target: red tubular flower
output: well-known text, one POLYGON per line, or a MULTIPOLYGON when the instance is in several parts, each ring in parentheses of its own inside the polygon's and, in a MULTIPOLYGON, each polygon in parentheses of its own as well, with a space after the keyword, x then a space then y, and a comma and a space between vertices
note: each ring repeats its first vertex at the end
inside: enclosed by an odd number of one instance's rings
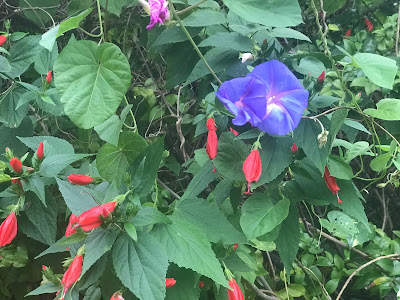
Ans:
POLYGON ((369 19, 367 18, 365 18, 365 25, 366 25, 369 32, 371 32, 373 29, 373 25, 369 19))
POLYGON ((10 165, 15 172, 18 173, 22 172, 22 162, 18 159, 15 157, 14 157, 9 161, 10 165))
POLYGON ((176 284, 176 280, 173 278, 166 278, 165 284, 166 288, 169 288, 176 284))
POLYGON ((115 292, 110 299, 111 300, 124 300, 124 298, 122 296, 121 292, 115 292))
POLYGON ((94 182, 94 179, 89 176, 84 175, 80 174, 70 174, 67 179, 68 179, 69 182, 76 185, 87 185, 94 182))
POLYGON ((231 290, 229 289, 227 290, 228 294, 228 299, 231 300, 244 300, 244 297, 242 292, 240 288, 234 279, 231 279, 229 282, 229 286, 233 289, 231 290))
POLYGON ((233 249, 235 252, 238 247, 238 243, 235 243, 233 249))
POLYGON ((10 244, 15 237, 17 233, 17 220, 14 212, 11 212, 5 220, 4 220, 0 226, 0 247, 10 244))
POLYGON ((78 280, 81 274, 82 270, 82 268, 83 256, 78 254, 79 255, 76 255, 71 264, 67 270, 64 274, 61 282, 64 286, 64 296, 70 287, 72 285, 78 280))
MULTIPOLYGON (((352 31, 350 30, 352 29, 348 29, 345 34, 345 36, 351 36, 352 31)), ((348 39, 346 37, 343 39, 348 39)))
POLYGON ((204 282, 202 281, 199 282, 199 287, 200 289, 204 287, 204 282))
POLYGON ((218 141, 216 133, 216 129, 214 120, 213 118, 209 118, 206 124, 209 131, 208 133, 207 140, 206 152, 211 160, 213 160, 216 156, 217 155, 218 141))
POLYGON ((71 213, 68 225, 66 229, 65 234, 66 237, 71 235, 77 232, 75 229, 77 225, 78 221, 78 217, 71 213))
POLYGON ((43 272, 44 271, 48 268, 44 265, 42 265, 43 272))
POLYGON ((43 151, 43 142, 41 142, 38 147, 37 151, 36 152, 38 159, 41 160, 43 159, 44 152, 43 151))
POLYGON ((297 150, 298 152, 298 148, 296 144, 297 143, 293 143, 292 147, 291 148, 291 152, 294 154, 296 154, 297 150))
POLYGON ((49 71, 46 77, 46 81, 50 84, 52 79, 52 73, 53 72, 49 71))
POLYGON ((236 136, 240 135, 239 134, 237 131, 230 127, 230 131, 233 132, 234 135, 236 136))
POLYGON ((245 194, 250 194, 250 190, 252 182, 257 181, 258 181, 261 175, 262 169, 261 159, 259 153, 258 149, 255 149, 251 151, 251 152, 244 162, 243 165, 243 171, 245 175, 245 177, 248 183, 247 188, 248 186, 248 190, 245 194))
POLYGON ((331 176, 327 167, 328 166, 325 166, 324 177, 324 179, 328 187, 335 196, 336 194, 338 201, 338 203, 341 204, 342 202, 339 197, 338 194, 338 192, 340 189, 337 184, 336 179, 335 177, 331 176))
POLYGON ((97 206, 90 209, 81 214, 78 218, 78 222, 80 227, 86 232, 98 227, 103 223, 103 221, 100 217, 101 215, 104 219, 105 218, 115 209, 117 203, 116 201, 112 201, 101 205, 102 206, 97 206))
POLYGON ((11 179, 11 181, 13 184, 17 184, 21 189, 23 192, 23 187, 21 182, 20 179, 16 178, 17 179, 11 179))
POLYGON ((317 82, 321 84, 324 83, 325 79, 325 71, 323 71, 319 76, 317 79, 317 82))
POLYGON ((6 42, 7 38, 5 35, 0 35, 0 46, 1 46, 6 42))

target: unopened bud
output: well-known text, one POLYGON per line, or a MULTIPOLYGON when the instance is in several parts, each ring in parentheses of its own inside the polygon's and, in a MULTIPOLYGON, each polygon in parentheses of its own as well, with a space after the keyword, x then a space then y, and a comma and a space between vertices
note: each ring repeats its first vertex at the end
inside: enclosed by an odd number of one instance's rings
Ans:
POLYGON ((243 63, 247 61, 247 60, 251 61, 255 59, 254 58, 252 54, 250 53, 243 53, 241 58, 242 62, 243 63))
POLYGON ((329 134, 329 131, 325 130, 323 131, 318 135, 317 140, 318 138, 319 148, 322 148, 327 142, 327 138, 329 134))

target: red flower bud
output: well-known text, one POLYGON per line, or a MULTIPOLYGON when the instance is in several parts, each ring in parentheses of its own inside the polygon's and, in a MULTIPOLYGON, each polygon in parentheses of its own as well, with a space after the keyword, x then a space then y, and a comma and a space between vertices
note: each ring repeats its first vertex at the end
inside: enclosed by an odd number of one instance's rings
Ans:
POLYGON ((317 79, 317 82, 321 84, 324 83, 325 79, 325 71, 323 71, 317 79))
POLYGON ((199 282, 199 287, 200 289, 204 287, 204 282, 202 281, 199 282))
POLYGON ((371 32, 373 29, 373 25, 369 19, 367 18, 365 18, 365 25, 366 25, 369 32, 371 32))
POLYGON ((53 72, 49 71, 46 77, 46 81, 50 84, 52 79, 52 73, 53 72))
POLYGON ((67 179, 68 179, 69 182, 76 185, 87 185, 91 183, 93 183, 94 179, 88 176, 80 174, 70 174, 67 179))
POLYGON ((233 289, 231 290, 229 289, 227 290, 228 294, 228 299, 231 300, 244 300, 244 297, 242 292, 240 288, 234 279, 231 279, 229 282, 229 286, 233 289))
POLYGON ((44 153, 43 152, 43 143, 42 141, 39 145, 37 150, 36 153, 39 160, 42 160, 43 158, 44 153))
MULTIPOLYGON (((212 160, 216 157, 217 153, 218 145, 218 139, 217 137, 215 123, 213 118, 209 118, 206 124, 209 131, 208 134, 207 139, 206 152, 211 160, 212 160)), ((214 171, 215 173, 215 168, 214 171)))
POLYGON ((101 215, 104 219, 105 218, 115 209, 117 203, 116 201, 112 201, 101 205, 102 206, 97 206, 90 209, 81 214, 78 218, 78 222, 80 227, 86 232, 98 227, 103 223, 103 221, 100 217, 101 215))
POLYGON ((10 165, 15 172, 18 173, 22 172, 22 162, 18 159, 15 157, 14 157, 9 161, 10 165))
POLYGON ((111 300, 124 300, 124 298, 122 296, 121 292, 115 292, 110 299, 111 300))
POLYGON ((325 166, 324 177, 324 179, 328 187, 335 196, 336 194, 338 201, 338 203, 341 204, 342 202, 339 197, 338 194, 338 192, 340 189, 337 184, 336 179, 335 177, 331 176, 327 167, 328 166, 325 166))
POLYGON ((240 135, 239 134, 237 131, 230 127, 230 131, 233 132, 234 135, 236 136, 240 135))
POLYGON ((5 220, 4 220, 0 226, 0 247, 10 244, 15 237, 17 233, 17 220, 14 212, 11 212, 5 220))
POLYGON ((81 274, 82 270, 82 268, 83 256, 78 254, 79 255, 76 255, 71 264, 67 270, 64 274, 61 282, 64 286, 64 296, 70 287, 72 285, 78 280, 81 274))
POLYGON ((45 271, 46 271, 47 267, 44 265, 42 265, 42 270, 45 271))
POLYGON ((17 179, 11 179, 11 181, 13 184, 17 184, 21 189, 23 192, 23 187, 21 182, 20 179, 16 178, 17 179))
POLYGON ((66 237, 71 235, 77 232, 75 229, 75 228, 80 225, 77 225, 78 221, 78 217, 73 214, 70 215, 70 216, 68 225, 66 229, 65 234, 66 237))
POLYGON ((296 144, 297 143, 293 143, 292 147, 291 148, 291 152, 294 154, 296 154, 297 150, 298 152, 298 148, 296 144))
POLYGON ((235 243, 233 249, 235 252, 238 247, 238 243, 235 243))
POLYGON ((176 280, 173 278, 166 278, 165 284, 166 288, 169 288, 176 284, 176 280))
POLYGON ((251 152, 244 162, 243 165, 243 171, 245 175, 245 177, 248 183, 248 190, 245 194, 250 194, 251 183, 258 180, 261 176, 262 168, 261 160, 258 149, 255 149, 251 151, 251 152))
MULTIPOLYGON (((348 29, 345 34, 345 36, 351 36, 352 31, 350 30, 352 29, 348 29)), ((343 39, 348 39, 346 37, 343 39)))
POLYGON ((6 42, 7 38, 5 35, 0 35, 0 46, 1 46, 6 42))

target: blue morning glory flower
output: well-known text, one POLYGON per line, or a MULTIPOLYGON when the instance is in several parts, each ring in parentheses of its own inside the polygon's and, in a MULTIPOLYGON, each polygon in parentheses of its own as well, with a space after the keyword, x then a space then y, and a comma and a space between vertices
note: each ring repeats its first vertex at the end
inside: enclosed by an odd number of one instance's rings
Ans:
POLYGON ((257 65, 252 72, 245 77, 237 78, 224 82, 216 93, 217 96, 227 109, 233 113, 236 117, 232 123, 236 125, 243 125, 247 122, 267 133, 277 135, 284 135, 293 130, 297 127, 301 119, 302 114, 308 103, 308 91, 304 89, 293 73, 282 63, 276 60, 257 65))

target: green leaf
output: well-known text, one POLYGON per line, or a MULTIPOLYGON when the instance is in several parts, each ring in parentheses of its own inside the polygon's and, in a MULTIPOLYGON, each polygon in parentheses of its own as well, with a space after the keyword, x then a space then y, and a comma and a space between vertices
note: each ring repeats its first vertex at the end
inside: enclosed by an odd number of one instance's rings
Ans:
POLYGON ((67 45, 61 52, 54 65, 55 79, 56 86, 61 95, 61 100, 64 105, 65 112, 70 119, 80 128, 88 129, 100 124, 109 118, 115 112, 119 105, 131 82, 130 66, 126 58, 115 44, 105 43, 98 46, 94 41, 77 41, 67 45))
POLYGON ((330 280, 326 283, 325 288, 329 294, 332 294, 337 288, 339 283, 339 279, 332 279, 330 280))
POLYGON ((111 117, 101 124, 94 127, 95 130, 101 139, 114 146, 117 146, 118 144, 119 135, 123 125, 122 124, 118 116, 116 115, 112 115, 111 117))
POLYGON ((108 181, 111 182, 114 180, 121 180, 123 177, 129 164, 132 164, 137 157, 147 148, 147 142, 138 134, 130 131, 120 133, 120 135, 117 147, 111 144, 106 144, 101 147, 97 155, 96 164, 100 175, 108 181))
POLYGON ((3 56, 0 56, 0 72, 4 72, 2 73, 9 72, 11 69, 11 67, 9 63, 7 58, 3 56))
POLYGON ((53 48, 55 44, 57 36, 57 34, 59 30, 59 25, 57 25, 49 30, 43 34, 39 43, 40 45, 49 51, 51 51, 53 48))
POLYGON ((87 9, 76 16, 72 17, 69 18, 61 23, 60 23, 58 32, 57 33, 57 37, 61 36, 63 34, 68 31, 72 29, 78 28, 81 21, 82 21, 92 12, 93 8, 89 8, 87 9))
POLYGON ((370 80, 377 85, 388 89, 392 89, 394 81, 398 68, 396 64, 396 61, 390 58, 375 54, 369 53, 358 53, 353 56, 354 61, 363 71, 370 80))
MULTIPOLYGON (((176 25, 172 27, 163 27, 153 28, 151 32, 149 33, 148 44, 149 49, 161 46, 163 45, 185 41, 188 39, 186 35, 180 27, 176 25)), ((199 34, 199 32, 204 28, 197 27, 192 28, 187 28, 189 33, 192 38, 199 34)))
POLYGON ((346 152, 345 159, 347 163, 349 162, 356 157, 360 155, 362 155, 369 151, 371 149, 372 145, 370 146, 368 142, 363 141, 359 141, 351 145, 350 149, 346 152))
POLYGON ((112 251, 113 263, 116 273, 121 282, 141 300, 153 300, 164 299, 165 295, 165 277, 168 265, 168 260, 163 246, 161 246, 157 240, 149 234, 140 234, 138 238, 138 242, 133 241, 128 234, 123 234, 115 243, 112 251))
POLYGON ((133 186, 135 193, 140 197, 145 197, 150 191, 155 182, 162 157, 162 154, 164 150, 164 137, 160 137, 147 148, 135 161, 133 165, 129 170, 132 177, 133 186))
POLYGON ((51 21, 50 16, 55 16, 57 11, 56 8, 60 5, 60 0, 31 0, 27 1, 23 0, 19 0, 19 6, 23 8, 23 13, 27 19, 31 21, 39 27, 44 28, 47 23, 51 21))
POLYGON ((216 158, 213 161, 215 167, 223 176, 233 180, 245 181, 245 177, 242 168, 243 168, 243 164, 249 153, 248 146, 241 140, 234 140, 235 137, 233 133, 229 132, 221 133, 218 143, 218 150, 216 158))
POLYGON ((85 242, 85 257, 83 261, 82 270, 82 275, 86 273, 93 264, 101 257, 112 248, 113 244, 117 237, 116 233, 110 230, 100 228, 96 228, 93 232, 90 233, 85 242))
POLYGON ((302 19, 300 7, 297 1, 287 0, 271 0, 267 1, 263 0, 255 0, 251 1, 245 0, 223 0, 225 5, 236 14, 250 22, 262 24, 266 26, 277 27, 282 27, 295 26, 302 23, 302 19))
POLYGON ((61 180, 57 178, 57 184, 66 204, 71 211, 74 215, 78 216, 85 211, 98 205, 93 199, 91 193, 93 196, 94 191, 82 186, 74 185, 68 182, 61 180))
POLYGON ((205 9, 201 9, 196 11, 195 11, 188 16, 184 19, 183 20, 183 24, 187 27, 202 27, 221 24, 226 23, 227 21, 225 17, 221 12, 213 10, 205 9))
POLYGON ((189 223, 194 225, 202 229, 209 239, 210 241, 215 243, 221 241, 227 244, 242 243, 247 241, 243 234, 236 230, 228 221, 222 212, 220 211, 215 202, 208 202, 206 199, 194 198, 181 198, 178 202, 173 215, 185 220, 189 223))
POLYGON ((137 232, 135 226, 131 223, 124 223, 124 228, 128 235, 135 241, 137 241, 137 232))
POLYGON ((8 147, 13 150, 15 156, 20 156, 24 155, 27 150, 27 148, 24 144, 20 142, 19 137, 25 137, 33 135, 33 125, 31 119, 27 117, 28 118, 24 118, 19 127, 15 128, 9 128, 4 125, 0 125, 0 149, 4 149, 8 147))
POLYGON ((4 123, 9 127, 18 127, 26 116, 29 109, 29 105, 27 104, 21 106, 21 107, 17 108, 18 102, 19 100, 26 91, 27 90, 21 87, 17 87, 8 92, 5 96, 0 103, 0 118, 4 119, 4 123))
POLYGON ((391 155, 390 153, 387 153, 380 155, 372 160, 370 163, 370 166, 372 170, 376 172, 380 172, 384 171, 387 167, 387 164, 391 157, 391 155))
POLYGON ((9 51, 11 55, 9 59, 9 63, 11 67, 10 71, 6 73, 10 77, 14 78, 19 76, 27 70, 29 66, 33 63, 37 56, 44 49, 39 44, 41 37, 39 36, 27 36, 13 45, 9 51))
POLYGON ((277 27, 279 28, 274 28, 271 32, 272 36, 274 37, 289 38, 293 38, 299 40, 304 40, 310 42, 312 41, 307 37, 307 36, 300 32, 296 30, 290 28, 282 27, 277 27))
POLYGON ((289 137, 274 137, 265 135, 260 139, 261 145, 261 150, 259 150, 260 155, 262 164, 262 172, 259 180, 252 185, 253 187, 257 187, 270 182, 276 178, 289 166, 293 159, 290 150, 294 141, 289 137))
POLYGON ((86 291, 83 300, 101 300, 101 288, 99 287, 94 286, 90 286, 86 291))
POLYGON ((312 56, 305 56, 300 60, 299 65, 293 64, 294 69, 298 72, 304 75, 310 74, 313 78, 318 78, 323 71, 327 71, 323 63, 318 59, 312 56))
POLYGON ((28 178, 25 183, 24 188, 24 190, 34 192, 39 199, 40 199, 44 206, 48 206, 46 204, 45 197, 44 182, 40 176, 35 173, 28 177, 28 178))
POLYGON ((132 224, 137 227, 140 226, 146 226, 164 222, 168 223, 169 222, 170 222, 169 218, 159 211, 156 208, 147 206, 143 206, 143 207, 136 215, 131 221, 132 224))
POLYGON ((49 200, 46 208, 42 203, 35 195, 31 194, 27 198, 27 204, 30 203, 28 207, 25 211, 28 218, 36 227, 40 233, 49 245, 54 243, 55 241, 57 230, 57 207, 56 200, 51 196, 49 200))
POLYGON ((376 104, 377 108, 378 109, 374 109, 370 108, 364 110, 364 113, 368 114, 370 116, 389 121, 400 120, 400 99, 385 98, 387 99, 382 99, 376 104))
POLYGON ((44 158, 40 166, 39 174, 44 177, 53 177, 57 175, 58 174, 69 165, 74 162, 86 157, 91 156, 91 154, 57 154, 49 156, 48 156, 44 158))
POLYGON ((253 48, 252 40, 248 37, 238 33, 234 32, 219 32, 212 35, 207 38, 200 43, 197 47, 212 47, 227 48, 243 52, 251 52, 253 48))
POLYGON ((56 286, 54 283, 50 282, 47 282, 45 283, 32 291, 25 296, 25 297, 30 296, 45 294, 54 293, 58 291, 61 287, 61 284, 60 286, 56 286))
POLYGON ((190 182, 186 189, 185 193, 182 196, 182 198, 191 198, 196 197, 213 181, 218 177, 218 173, 217 172, 213 172, 213 168, 214 168, 210 160, 208 160, 206 164, 203 165, 199 171, 193 178, 190 182))
POLYGON ((157 238, 162 244, 167 251, 168 259, 176 264, 180 267, 193 269, 192 270, 210 278, 217 283, 227 287, 228 285, 220 264, 213 251, 212 251, 210 243, 202 231, 196 226, 176 216, 170 217, 172 224, 167 224, 165 223, 156 225, 153 229, 157 238))
POLYGON ((74 150, 73 146, 65 140, 56 137, 48 136, 36 136, 34 137, 18 137, 19 140, 32 150, 36 151, 40 143, 43 142, 44 144, 44 157, 57 154, 73 154, 74 150))
POLYGON ((242 208, 242 214, 240 220, 240 224, 246 236, 250 239, 252 239, 265 234, 271 231, 279 225, 288 215, 290 202, 288 199, 284 198, 276 203, 268 196, 265 194, 255 194, 247 199, 242 208))
POLYGON ((351 166, 346 163, 343 159, 337 156, 331 155, 330 154, 328 161, 328 168, 331 175, 332 176, 340 179, 351 180, 353 177, 353 172, 351 166))
POLYGON ((292 264, 296 256, 297 252, 299 248, 300 238, 299 215, 295 204, 291 204, 289 210, 288 216, 282 223, 281 229, 278 237, 275 241, 276 246, 281 259, 286 269, 286 274, 290 274, 290 270, 292 269, 292 264))
MULTIPOLYGON (((223 48, 213 48, 207 52, 204 56, 205 59, 214 72, 218 73, 224 70, 232 64, 238 57, 238 52, 234 50, 223 48)), ((206 75, 210 74, 210 71, 204 63, 204 61, 200 59, 185 82, 185 86, 197 80, 206 75)))
MULTIPOLYGON (((45 255, 55 253, 64 252, 69 251, 65 248, 69 246, 66 246, 66 244, 63 244, 63 241, 67 240, 67 237, 63 236, 63 237, 53 244, 48 248, 35 257, 35 259, 39 258, 45 255)), ((81 248, 79 247, 83 245, 82 240, 81 241, 75 242, 68 244, 67 245, 74 247, 81 248)), ((76 235, 78 234, 73 234, 76 235)), ((70 236, 71 237, 74 235, 70 236)))
POLYGON ((100 3, 103 8, 106 8, 106 3, 107 5, 107 10, 111 13, 119 17, 123 7, 127 5, 129 1, 127 0, 100 0, 100 3))
POLYGON ((290 284, 288 287, 288 292, 290 296, 295 297, 300 297, 304 295, 305 295, 306 291, 305 287, 299 284, 290 284))
POLYGON ((172 277, 177 281, 173 288, 167 289, 166 296, 165 300, 182 300, 195 299, 199 299, 200 295, 200 288, 197 287, 199 282, 198 278, 198 274, 188 269, 180 268, 175 265, 170 265, 167 277, 172 277))

